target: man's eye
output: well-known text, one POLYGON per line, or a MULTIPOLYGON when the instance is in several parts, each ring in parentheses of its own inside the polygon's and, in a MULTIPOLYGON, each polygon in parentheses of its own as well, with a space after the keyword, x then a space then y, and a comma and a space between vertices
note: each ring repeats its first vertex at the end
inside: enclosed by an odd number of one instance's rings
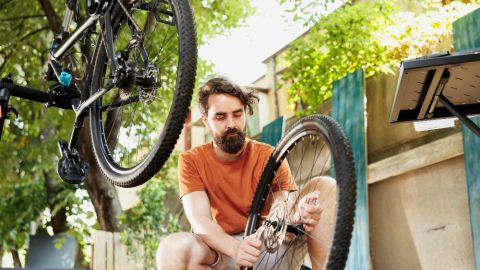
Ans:
POLYGON ((225 117, 222 115, 217 115, 216 114, 215 119, 222 119, 225 117))

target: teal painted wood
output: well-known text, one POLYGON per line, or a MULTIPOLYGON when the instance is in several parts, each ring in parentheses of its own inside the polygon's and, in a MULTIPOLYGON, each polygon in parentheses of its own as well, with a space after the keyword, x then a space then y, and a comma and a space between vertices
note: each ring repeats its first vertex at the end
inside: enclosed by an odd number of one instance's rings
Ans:
POLYGON ((458 52, 469 51, 480 47, 480 8, 456 20, 452 25, 454 45, 456 51, 458 52))
MULTIPOLYGON (((475 269, 480 270, 480 137, 476 136, 471 130, 462 124, 462 131, 464 151, 465 168, 467 185, 467 192, 470 216, 471 229, 472 233, 472 252, 474 260, 475 269)), ((478 9, 457 20, 453 24, 453 35, 454 45, 457 52, 465 51, 469 51, 480 48, 480 9, 478 9)), ((470 118, 480 127, 480 116, 470 118)))
POLYGON ((355 161, 356 185, 357 194, 355 220, 353 233, 346 269, 358 270, 359 269, 369 269, 369 236, 368 213, 366 170, 365 121, 364 110, 365 112, 364 81, 364 74, 362 68, 333 83, 332 112, 332 117, 339 122, 351 144, 355 161))
MULTIPOLYGON (((472 236, 472 252, 474 259, 475 270, 480 270, 480 138, 467 127, 462 124, 462 130, 464 150, 464 155, 466 172, 467 190, 472 236)), ((480 127, 480 117, 476 117, 472 120, 480 127)))
POLYGON ((261 137, 261 141, 269 144, 275 147, 283 135, 284 129, 284 120, 283 116, 281 116, 263 127, 261 137))

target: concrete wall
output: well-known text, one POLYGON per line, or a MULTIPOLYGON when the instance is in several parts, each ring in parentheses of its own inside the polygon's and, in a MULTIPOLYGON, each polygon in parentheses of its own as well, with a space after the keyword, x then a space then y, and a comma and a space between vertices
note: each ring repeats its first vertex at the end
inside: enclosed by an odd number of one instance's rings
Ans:
POLYGON ((387 269, 391 270, 410 269, 473 269, 473 261, 471 249, 471 242, 470 227, 466 194, 465 173, 463 165, 463 155, 433 165, 416 170, 370 185, 369 190, 371 257, 374 269, 387 269))

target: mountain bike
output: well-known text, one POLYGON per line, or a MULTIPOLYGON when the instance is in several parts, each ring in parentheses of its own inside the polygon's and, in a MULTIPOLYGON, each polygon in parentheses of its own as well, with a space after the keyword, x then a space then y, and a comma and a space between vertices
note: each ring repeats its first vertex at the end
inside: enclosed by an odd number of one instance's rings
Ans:
POLYGON ((253 199, 244 236, 256 233, 262 241, 265 248, 254 267, 248 269, 307 269, 316 259, 320 265, 318 269, 344 269, 347 260, 354 220, 356 191, 354 163, 352 151, 349 143, 341 128, 335 120, 325 115, 312 115, 300 119, 289 129, 279 142, 265 167, 253 199), (296 222, 294 217, 298 210, 299 202, 307 193, 321 191, 316 203, 324 210, 314 232, 307 232, 300 222, 296 222), (293 177, 297 186, 297 191, 291 192, 285 197, 272 203, 272 196, 275 191, 280 189, 280 181, 276 181, 275 175, 280 166, 286 159, 288 163, 293 177))
POLYGON ((103 173, 113 184, 124 187, 131 187, 139 185, 150 179, 163 165, 168 158, 181 132, 190 102, 195 81, 197 55, 195 27, 192 11, 187 0, 140 0, 136 1, 122 0, 65 0, 66 6, 61 32, 56 34, 49 48, 48 68, 45 79, 54 82, 46 92, 14 84, 11 74, 0 81, 0 138, 6 119, 13 113, 18 115, 17 111, 10 103, 11 96, 43 103, 47 106, 73 110, 75 114, 74 126, 69 142, 62 140, 58 142, 61 155, 57 169, 61 178, 68 183, 79 184, 87 178, 88 164, 81 159, 77 150, 79 135, 88 114, 92 145, 97 163, 103 173), (95 47, 85 66, 79 65, 70 52, 79 44, 95 47), (86 19, 80 23, 80 10, 86 10, 86 19))

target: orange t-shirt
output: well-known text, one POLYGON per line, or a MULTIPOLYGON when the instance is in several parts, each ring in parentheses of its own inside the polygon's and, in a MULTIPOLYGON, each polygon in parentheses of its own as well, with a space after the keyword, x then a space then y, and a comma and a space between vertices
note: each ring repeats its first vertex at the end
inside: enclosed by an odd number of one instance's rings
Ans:
MULTIPOLYGON (((196 147, 181 154, 178 164, 178 172, 180 193, 180 197, 191 192, 198 191, 206 191, 208 196, 211 208, 211 213, 214 221, 222 227, 227 234, 235 234, 244 231, 248 216, 248 213, 255 191, 263 170, 273 149, 270 145, 247 139, 245 149, 238 159, 232 162, 223 162, 217 159, 213 150, 213 142, 196 147)), ((295 190, 296 186, 293 180, 288 164, 285 159, 275 176, 280 180, 280 186, 281 190, 295 190)))

